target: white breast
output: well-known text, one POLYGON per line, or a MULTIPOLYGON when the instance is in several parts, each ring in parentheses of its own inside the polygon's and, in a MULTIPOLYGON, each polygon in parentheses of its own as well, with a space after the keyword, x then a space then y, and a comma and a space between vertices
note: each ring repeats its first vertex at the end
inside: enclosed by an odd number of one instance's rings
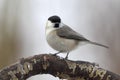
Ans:
POLYGON ((56 30, 47 30, 46 32, 46 36, 48 44, 54 49, 58 51, 67 52, 73 50, 78 44, 78 42, 74 40, 70 39, 67 39, 59 37, 56 33, 56 30))

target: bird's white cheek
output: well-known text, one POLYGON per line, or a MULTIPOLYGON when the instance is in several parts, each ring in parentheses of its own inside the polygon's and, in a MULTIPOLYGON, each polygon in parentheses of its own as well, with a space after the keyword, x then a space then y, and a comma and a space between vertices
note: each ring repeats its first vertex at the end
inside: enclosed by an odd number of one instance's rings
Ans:
POLYGON ((50 32, 54 30, 55 30, 54 25, 54 24, 49 21, 47 21, 46 28, 46 35, 49 35, 50 32))
POLYGON ((52 22, 48 21, 47 22, 46 27, 49 28, 53 28, 54 24, 52 22))

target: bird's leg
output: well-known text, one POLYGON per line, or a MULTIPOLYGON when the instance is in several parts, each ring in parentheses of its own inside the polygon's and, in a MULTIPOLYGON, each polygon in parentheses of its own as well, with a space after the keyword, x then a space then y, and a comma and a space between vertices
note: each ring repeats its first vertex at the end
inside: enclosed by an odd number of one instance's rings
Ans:
POLYGON ((68 51, 66 56, 65 59, 68 59, 69 51, 68 51))
POLYGON ((63 51, 60 51, 54 54, 53 55, 55 56, 63 51))

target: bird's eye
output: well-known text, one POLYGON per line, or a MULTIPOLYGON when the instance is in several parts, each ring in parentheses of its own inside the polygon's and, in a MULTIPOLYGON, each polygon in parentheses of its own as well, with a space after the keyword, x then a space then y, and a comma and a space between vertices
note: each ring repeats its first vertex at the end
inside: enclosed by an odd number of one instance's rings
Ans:
POLYGON ((59 28, 59 23, 55 23, 55 27, 54 25, 55 28, 59 28))

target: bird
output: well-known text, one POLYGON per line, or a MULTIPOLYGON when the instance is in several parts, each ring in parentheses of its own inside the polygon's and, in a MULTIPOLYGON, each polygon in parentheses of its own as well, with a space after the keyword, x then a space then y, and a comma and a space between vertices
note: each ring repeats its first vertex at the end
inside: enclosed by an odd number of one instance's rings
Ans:
POLYGON ((66 57, 64 58, 66 59, 68 58, 69 52, 75 49, 75 47, 76 49, 78 45, 81 45, 81 43, 85 43, 85 44, 87 43, 96 45, 106 48, 108 48, 108 46, 101 44, 100 44, 96 42, 91 41, 86 38, 82 35, 71 28, 67 25, 63 23, 60 17, 56 15, 52 15, 54 16, 50 16, 47 21, 45 30, 46 38, 47 41, 50 46, 57 51, 59 52, 55 53, 55 55, 59 54, 60 53, 67 53, 66 57))

